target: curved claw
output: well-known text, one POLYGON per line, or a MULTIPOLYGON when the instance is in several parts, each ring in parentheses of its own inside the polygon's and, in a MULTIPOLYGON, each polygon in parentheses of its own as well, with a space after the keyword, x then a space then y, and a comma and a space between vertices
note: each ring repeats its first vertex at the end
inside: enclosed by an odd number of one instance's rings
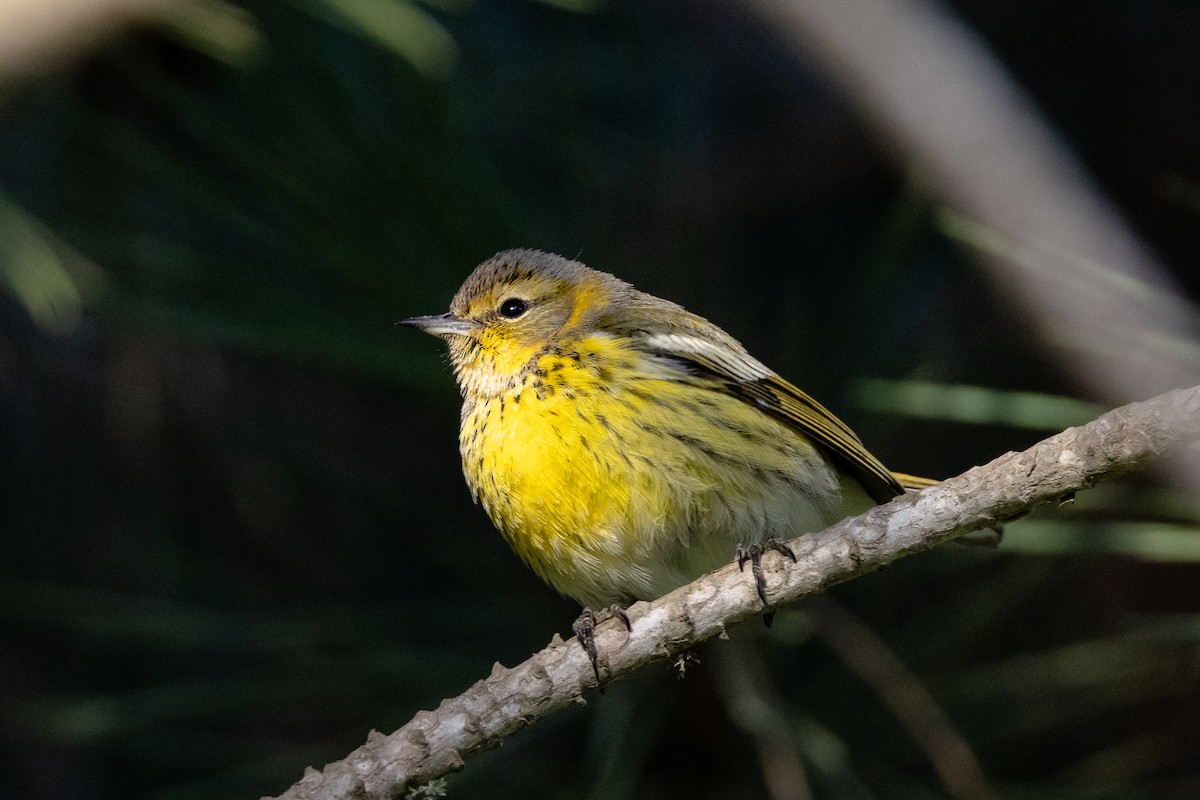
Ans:
POLYGON ((595 641, 595 630, 596 620, 595 613, 588 607, 584 607, 580 615, 573 624, 572 628, 580 644, 588 655, 591 664, 598 684, 600 677, 598 666, 598 653, 595 641))
POLYGON ((738 545, 736 551, 736 558, 740 570, 744 571, 745 562, 750 562, 758 596, 764 606, 769 606, 765 590, 765 578, 761 564, 762 555, 768 550, 774 550, 782 555, 787 556, 794 564, 797 560, 793 551, 787 543, 778 539, 772 538, 762 542, 754 542, 748 545, 738 545))
POLYGON ((620 619, 627 631, 632 631, 632 625, 624 607, 619 604, 613 604, 603 611, 600 616, 589 607, 584 607, 580 615, 571 627, 588 656, 598 684, 600 680, 600 675, 598 667, 598 652, 595 640, 595 630, 597 625, 607 619, 615 616, 620 619))

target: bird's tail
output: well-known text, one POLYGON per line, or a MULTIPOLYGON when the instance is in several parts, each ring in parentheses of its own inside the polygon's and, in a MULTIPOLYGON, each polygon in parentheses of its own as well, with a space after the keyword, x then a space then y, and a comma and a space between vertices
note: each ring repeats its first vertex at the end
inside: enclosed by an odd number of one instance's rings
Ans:
POLYGON ((900 484, 904 489, 912 491, 918 491, 939 484, 939 480, 921 477, 893 471, 892 475, 900 484))

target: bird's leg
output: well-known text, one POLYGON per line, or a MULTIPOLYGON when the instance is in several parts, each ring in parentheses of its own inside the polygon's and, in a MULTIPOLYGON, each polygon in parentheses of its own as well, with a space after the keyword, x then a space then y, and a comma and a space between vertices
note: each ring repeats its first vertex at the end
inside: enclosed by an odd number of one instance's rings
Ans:
POLYGON ((598 667, 598 653, 595 641, 595 629, 598 624, 615 616, 621 620, 627 631, 632 631, 632 625, 624 607, 615 603, 597 613, 589 607, 584 607, 580 615, 572 626, 580 644, 588 655, 598 684, 601 678, 598 667))
POLYGON ((598 656, 594 635, 596 619, 595 614, 590 607, 584 607, 580 615, 575 621, 572 626, 580 644, 588 655, 598 684, 600 679, 597 660, 598 656))
POLYGON ((749 561, 751 565, 756 591, 763 605, 769 606, 765 591, 765 579, 761 564, 762 554, 768 550, 773 550, 791 559, 794 564, 798 560, 791 548, 783 541, 773 537, 762 542, 754 542, 748 545, 738 545, 736 552, 736 558, 740 570, 744 571, 745 562, 749 561))

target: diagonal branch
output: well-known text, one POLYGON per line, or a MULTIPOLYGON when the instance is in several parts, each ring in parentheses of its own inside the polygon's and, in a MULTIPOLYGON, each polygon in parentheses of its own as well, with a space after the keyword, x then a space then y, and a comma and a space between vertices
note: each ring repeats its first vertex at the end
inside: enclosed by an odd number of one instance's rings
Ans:
MULTIPOLYGON (((1179 390, 1110 411, 1086 426, 1068 429, 1021 453, 1010 453, 918 494, 905 496, 815 534, 803 536, 790 542, 799 560, 795 566, 782 557, 766 556, 764 563, 772 604, 790 603, 966 533, 1014 519, 1037 505, 1072 495, 1101 481, 1141 467, 1184 444, 1200 439, 1200 386, 1179 390)), ((504 738, 553 711, 579 701, 595 683, 588 657, 574 640, 564 642, 556 635, 549 646, 513 669, 495 665, 491 675, 432 711, 423 711, 390 736, 372 732, 367 742, 341 761, 327 765, 323 771, 309 770, 303 779, 279 797, 293 800, 390 799, 460 767, 476 752, 498 746, 504 738)), ((637 603, 629 609, 633 632, 611 622, 596 630, 605 682, 619 678, 646 664, 684 651, 763 611, 751 580, 731 564, 649 603, 637 603)))
POLYGON ((925 754, 949 796, 961 800, 993 800, 997 797, 988 785, 979 761, 953 723, 926 688, 897 655, 866 625, 853 614, 829 598, 814 598, 817 635, 838 657, 848 669, 869 685, 907 731, 910 737, 925 754))
POLYGON ((1195 381, 1200 372, 1200 317, 1147 247, 1132 233, 1069 148, 978 36, 941 0, 752 0, 748 5, 792 52, 819 65, 871 122, 873 130, 894 146, 898 160, 923 180, 932 194, 950 206, 940 222, 946 233, 985 252, 982 263, 1000 290, 1026 309, 1049 349, 1090 388, 1089 394, 1116 404, 1195 381))

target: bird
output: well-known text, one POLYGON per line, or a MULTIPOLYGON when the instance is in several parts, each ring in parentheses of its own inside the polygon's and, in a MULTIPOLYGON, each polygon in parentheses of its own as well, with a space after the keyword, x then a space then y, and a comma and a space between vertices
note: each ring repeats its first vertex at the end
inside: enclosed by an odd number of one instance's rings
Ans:
POLYGON ((504 250, 477 266, 454 295, 448 313, 404 319, 400 323, 444 339, 462 399, 459 442, 463 471, 471 493, 518 556, 549 585, 585 608, 575 627, 599 677, 591 635, 597 618, 592 610, 612 608, 629 624, 622 610, 634 601, 654 599, 734 559, 752 561, 759 597, 767 604, 759 561, 766 548, 794 556, 782 542, 935 482, 888 470, 851 429, 825 407, 757 359, 720 327, 675 303, 641 291, 613 275, 559 255, 531 249, 504 250))

